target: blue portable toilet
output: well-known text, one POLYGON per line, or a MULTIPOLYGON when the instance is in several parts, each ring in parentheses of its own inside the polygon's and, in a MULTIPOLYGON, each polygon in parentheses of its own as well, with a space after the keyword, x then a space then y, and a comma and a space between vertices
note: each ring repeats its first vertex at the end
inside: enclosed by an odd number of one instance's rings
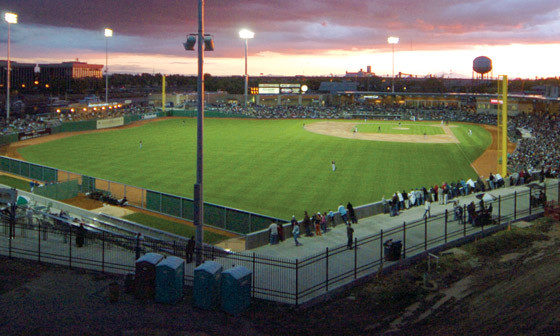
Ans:
POLYGON ((135 269, 135 296, 142 299, 149 298, 154 298, 155 292, 156 266, 164 257, 161 254, 155 253, 148 253, 136 260, 135 269))
POLYGON ((231 314, 236 315, 243 312, 247 308, 249 307, 251 299, 251 294, 252 272, 243 266, 237 266, 222 272, 221 289, 221 306, 224 311, 231 314))
POLYGON ((173 304, 178 302, 183 297, 183 289, 185 269, 185 260, 181 258, 173 256, 169 256, 156 265, 156 285, 155 298, 156 302, 173 304))
POLYGON ((223 268, 219 263, 212 261, 207 261, 194 269, 194 279, 193 294, 194 306, 205 309, 213 309, 218 305, 219 301, 221 275, 223 268))

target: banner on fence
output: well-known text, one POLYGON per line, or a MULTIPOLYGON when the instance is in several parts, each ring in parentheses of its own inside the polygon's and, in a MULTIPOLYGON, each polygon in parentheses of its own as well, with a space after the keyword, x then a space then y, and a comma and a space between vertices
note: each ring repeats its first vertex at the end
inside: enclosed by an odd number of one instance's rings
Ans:
POLYGON ((124 125, 124 117, 117 117, 119 118, 114 118, 97 120, 97 129, 102 129, 107 128, 116 127, 124 125))
POLYGON ((157 113, 151 113, 149 114, 144 114, 142 117, 142 119, 150 119, 157 118, 158 114, 157 116, 157 113))
POLYGON ((20 141, 28 139, 35 138, 51 134, 51 128, 45 128, 47 129, 36 130, 24 132, 20 132, 18 135, 18 140, 20 141))

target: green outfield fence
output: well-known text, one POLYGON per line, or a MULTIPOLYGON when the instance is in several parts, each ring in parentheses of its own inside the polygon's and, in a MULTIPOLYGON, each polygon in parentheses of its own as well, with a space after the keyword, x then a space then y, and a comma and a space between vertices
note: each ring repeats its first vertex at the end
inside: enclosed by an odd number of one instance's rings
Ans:
MULTIPOLYGON (((0 170, 7 173, 43 182, 65 184, 76 183, 78 191, 84 193, 99 191, 110 194, 117 199, 121 199, 126 196, 130 205, 178 218, 193 221, 193 199, 132 186, 117 182, 70 172, 2 156, 0 160, 0 170)), ((204 211, 205 225, 208 225, 240 234, 246 234, 267 228, 271 222, 286 223, 286 220, 205 202, 204 211)), ((63 194, 72 197, 72 192, 62 191, 59 187, 47 186, 55 199, 63 199, 63 194)))

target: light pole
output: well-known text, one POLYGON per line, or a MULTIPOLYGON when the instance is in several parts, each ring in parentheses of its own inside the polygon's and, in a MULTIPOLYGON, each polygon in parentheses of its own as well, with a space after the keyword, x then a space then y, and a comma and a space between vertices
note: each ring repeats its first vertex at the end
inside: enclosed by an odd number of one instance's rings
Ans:
POLYGON ((395 79, 394 70, 394 66, 395 60, 394 62, 395 50, 395 45, 399 43, 399 37, 397 37, 389 36, 387 40, 389 44, 393 45, 392 46, 392 93, 394 93, 394 83, 395 79))
POLYGON ((9 124, 10 112, 10 82, 11 76, 10 53, 10 30, 11 24, 17 24, 18 20, 17 14, 13 13, 5 13, 4 19, 8 24, 8 31, 7 54, 7 78, 6 83, 7 87, 6 110, 6 123, 9 124))
POLYGON ((248 97, 248 39, 250 39, 254 38, 254 32, 250 31, 246 29, 244 29, 239 32, 239 36, 240 38, 245 40, 245 73, 244 94, 244 107, 245 111, 247 109, 248 97))
POLYGON ((196 250, 196 254, 195 258, 197 267, 202 263, 203 241, 204 206, 203 197, 203 138, 204 116, 204 74, 203 70, 204 58, 204 51, 214 51, 214 46, 212 36, 208 34, 204 34, 204 0, 198 0, 198 35, 190 34, 187 36, 187 40, 183 45, 186 51, 193 50, 198 39, 198 66, 197 97, 198 102, 197 107, 197 163, 196 182, 194 185, 194 195, 193 210, 194 224, 196 228, 195 234, 196 250))
POLYGON ((113 32, 112 29, 106 28, 105 28, 104 32, 106 43, 106 65, 105 69, 106 85, 105 99, 105 103, 108 104, 108 38, 113 36, 113 32))

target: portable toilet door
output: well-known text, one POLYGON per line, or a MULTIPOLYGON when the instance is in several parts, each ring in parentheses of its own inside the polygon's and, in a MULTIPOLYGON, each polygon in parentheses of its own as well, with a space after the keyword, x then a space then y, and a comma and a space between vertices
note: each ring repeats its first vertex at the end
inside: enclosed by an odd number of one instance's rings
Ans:
POLYGON ((155 292, 156 266, 164 257, 162 255, 155 253, 148 253, 140 257, 136 262, 135 287, 135 296, 141 299, 150 298, 154 298, 155 292))
POLYGON ((185 267, 185 260, 181 258, 173 256, 169 256, 158 264, 156 267, 156 273, 155 300, 161 303, 176 304, 183 296, 183 291, 185 267))
POLYGON ((197 307, 205 309, 213 309, 219 304, 221 275, 223 268, 219 263, 212 261, 206 261, 206 262, 194 269, 193 304, 197 307))
POLYGON ((249 307, 251 299, 251 292, 252 272, 242 266, 237 266, 222 272, 221 291, 221 308, 227 313, 235 315, 242 313, 245 309, 249 307))

